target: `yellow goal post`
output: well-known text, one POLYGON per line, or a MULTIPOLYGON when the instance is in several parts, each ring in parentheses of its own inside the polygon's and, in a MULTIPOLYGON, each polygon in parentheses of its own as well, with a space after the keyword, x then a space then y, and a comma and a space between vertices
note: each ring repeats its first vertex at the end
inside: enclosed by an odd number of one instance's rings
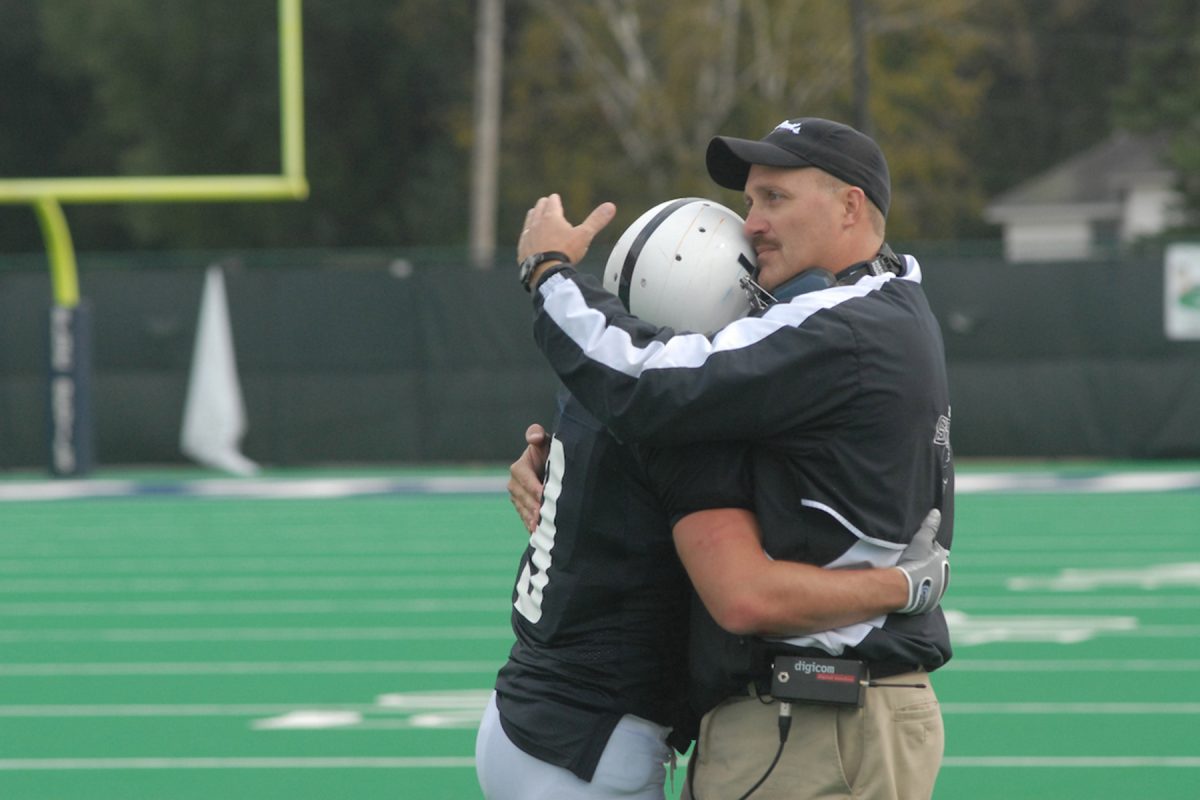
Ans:
POLYGON ((73 309, 80 300, 76 260, 69 228, 61 207, 64 203, 128 203, 257 201, 307 198, 308 192, 304 153, 301 0, 278 0, 280 134, 282 171, 273 175, 132 176, 56 178, 0 178, 0 204, 31 204, 39 220, 50 266, 54 305, 73 309))
POLYGON ((74 246, 62 204, 250 201, 305 199, 308 195, 304 149, 301 12, 301 0, 278 0, 279 78, 281 173, 272 175, 137 176, 0 179, 0 204, 30 204, 38 217, 49 263, 52 293, 48 371, 48 447, 51 472, 58 476, 86 475, 92 466, 91 357, 90 308, 81 301, 74 246))

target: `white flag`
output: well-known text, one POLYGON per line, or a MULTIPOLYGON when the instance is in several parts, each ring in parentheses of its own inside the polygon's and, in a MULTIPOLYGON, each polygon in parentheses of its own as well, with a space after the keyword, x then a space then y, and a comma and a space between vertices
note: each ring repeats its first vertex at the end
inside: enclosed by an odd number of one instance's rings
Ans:
POLYGON ((232 332, 222 269, 218 266, 210 266, 207 271, 200 309, 180 441, 182 453, 200 464, 240 475, 252 475, 258 472, 258 465, 240 453, 240 441, 246 431, 246 413, 237 373, 232 332))

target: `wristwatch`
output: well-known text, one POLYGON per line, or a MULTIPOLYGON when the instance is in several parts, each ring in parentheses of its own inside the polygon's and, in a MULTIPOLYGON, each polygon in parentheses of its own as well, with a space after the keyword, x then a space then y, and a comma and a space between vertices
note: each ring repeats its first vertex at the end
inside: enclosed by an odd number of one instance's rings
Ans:
POLYGON ((547 261, 558 261, 564 264, 571 264, 570 259, 565 253, 557 251, 545 251, 530 255, 521 262, 519 269, 519 280, 522 286, 527 292, 531 292, 531 279, 536 267, 547 261))

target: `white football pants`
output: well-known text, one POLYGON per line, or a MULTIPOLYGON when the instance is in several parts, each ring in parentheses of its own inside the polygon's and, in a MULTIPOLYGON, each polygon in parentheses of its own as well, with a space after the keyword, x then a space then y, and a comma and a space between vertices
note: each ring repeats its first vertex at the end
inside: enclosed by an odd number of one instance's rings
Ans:
POLYGON ((476 768, 479 782, 486 800, 598 800, 602 798, 620 798, 624 800, 664 800, 665 765, 671 758, 671 750, 665 741, 670 729, 632 715, 624 716, 614 730, 600 759, 592 782, 583 781, 568 770, 542 761, 524 752, 509 740, 500 722, 494 691, 481 721, 476 743, 476 768))

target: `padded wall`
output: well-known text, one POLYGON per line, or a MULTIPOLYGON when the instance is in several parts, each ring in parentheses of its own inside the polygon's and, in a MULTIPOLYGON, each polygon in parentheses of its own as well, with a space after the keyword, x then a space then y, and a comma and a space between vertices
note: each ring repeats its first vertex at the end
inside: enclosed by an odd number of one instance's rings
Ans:
MULTIPOLYGON (((251 424, 243 451, 264 465, 393 462, 509 462, 519 453, 526 423, 549 420, 558 383, 543 365, 530 336, 530 304, 509 271, 483 272, 455 266, 422 266, 392 274, 383 262, 349 269, 307 263, 301 254, 289 265, 232 267, 225 274, 241 379, 251 424)), ((959 456, 1200 457, 1200 342, 1168 342, 1162 333, 1162 259, 1100 264, 1008 264, 998 261, 922 258, 926 290, 944 331, 954 407, 953 438, 959 456)), ((94 316, 96 461, 99 465, 182 462, 177 444, 205 265, 147 270, 145 256, 82 271, 82 292, 92 303, 94 316)), ((46 329, 50 288, 44 273, 0 267, 0 468, 45 466, 46 329)))

